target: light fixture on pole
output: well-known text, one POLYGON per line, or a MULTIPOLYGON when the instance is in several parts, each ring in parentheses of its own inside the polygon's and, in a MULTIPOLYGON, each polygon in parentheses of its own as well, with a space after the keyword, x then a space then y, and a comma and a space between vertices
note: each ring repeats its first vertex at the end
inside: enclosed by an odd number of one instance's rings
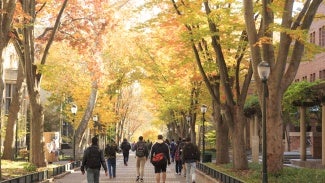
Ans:
POLYGON ((202 162, 205 162, 205 158, 204 160, 205 156, 205 114, 207 111, 207 105, 203 104, 201 107, 202 119, 203 122, 202 127, 203 128, 202 131, 202 162))
POLYGON ((188 132, 189 135, 191 135, 191 116, 190 115, 186 115, 186 120, 189 127, 188 132))
POLYGON ((98 121, 98 114, 97 114, 93 116, 94 125, 94 136, 96 136, 96 129, 95 128, 96 128, 98 124, 97 125, 98 121))
POLYGON ((263 95, 262 100, 263 98, 262 105, 262 176, 263 180, 262 181, 263 183, 267 183, 268 182, 267 171, 267 146, 266 127, 266 107, 267 87, 267 82, 270 72, 270 66, 268 62, 264 61, 263 61, 259 63, 257 68, 259 76, 263 84, 263 95))
POLYGON ((186 119, 187 123, 189 124, 191 119, 192 118, 188 115, 187 114, 186 119))
MULTIPOLYGON (((72 126, 73 128, 73 158, 74 162, 76 160, 75 145, 75 130, 74 126, 72 126)), ((71 111, 73 115, 73 124, 75 121, 75 116, 77 112, 77 105, 75 104, 73 104, 71 108, 71 111)))

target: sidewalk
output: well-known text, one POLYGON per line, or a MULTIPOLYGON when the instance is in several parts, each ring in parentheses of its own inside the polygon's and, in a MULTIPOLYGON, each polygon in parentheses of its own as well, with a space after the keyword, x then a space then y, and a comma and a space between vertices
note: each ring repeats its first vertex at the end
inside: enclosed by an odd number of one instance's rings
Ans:
MULTIPOLYGON (((104 173, 103 169, 101 169, 100 179, 100 183, 116 182, 121 183, 128 183, 135 182, 136 176, 135 160, 134 152, 130 152, 129 163, 128 161, 128 166, 124 166, 123 159, 122 155, 120 154, 117 155, 117 160, 116 179, 109 179, 108 175, 107 178, 104 173)), ((86 176, 81 174, 80 170, 76 170, 66 175, 59 179, 54 179, 54 183, 87 183, 86 176)), ((186 178, 181 175, 176 175, 175 172, 175 165, 173 162, 167 169, 167 176, 166 183, 186 183, 185 179, 186 178)), ((154 168, 152 164, 148 161, 147 162, 145 166, 144 177, 144 182, 147 183, 155 183, 155 179, 154 168)))

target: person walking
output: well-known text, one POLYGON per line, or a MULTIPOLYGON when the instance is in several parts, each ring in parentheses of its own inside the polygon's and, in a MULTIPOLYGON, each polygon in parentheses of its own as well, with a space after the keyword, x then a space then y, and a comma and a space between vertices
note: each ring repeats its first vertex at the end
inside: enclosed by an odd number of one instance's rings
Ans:
POLYGON ((123 157, 124 165, 127 166, 128 166, 129 152, 131 148, 131 146, 129 142, 128 142, 126 138, 124 138, 122 143, 120 147, 122 149, 123 157))
POLYGON ((149 153, 146 142, 144 141, 142 136, 140 136, 138 142, 133 145, 132 151, 136 151, 135 156, 136 154, 136 169, 137 175, 136 182, 143 182, 144 172, 144 167, 149 155, 149 153))
POLYGON ((177 144, 175 148, 176 149, 175 152, 174 156, 175 162, 175 170, 176 174, 181 175, 182 169, 182 164, 181 155, 181 151, 182 149, 181 144, 177 144))
POLYGON ((105 155, 107 159, 107 163, 109 176, 110 179, 116 177, 116 153, 118 152, 118 148, 115 142, 114 141, 109 144, 106 145, 105 150, 105 155))
POLYGON ((98 143, 98 139, 97 137, 93 137, 92 140, 92 145, 85 150, 83 157, 81 168, 82 175, 86 174, 85 173, 85 169, 87 172, 87 182, 90 183, 99 183, 100 170, 101 166, 104 168, 106 177, 108 175, 107 170, 106 161, 105 163, 104 155, 103 151, 99 149, 98 143))
POLYGON ((174 158, 176 149, 176 144, 174 140, 175 139, 172 139, 170 145, 171 160, 171 162, 174 162, 174 158))
POLYGON ((165 183, 166 179, 166 173, 167 165, 170 165, 170 153, 169 146, 165 143, 164 142, 163 137, 162 135, 158 135, 158 139, 156 143, 152 146, 150 154, 150 160, 153 165, 154 165, 154 169, 156 177, 156 183, 160 183, 160 179, 162 179, 162 183, 165 183))
POLYGON ((186 137, 186 142, 183 148, 182 155, 181 154, 182 160, 182 161, 185 165, 186 173, 186 183, 195 183, 195 175, 196 163, 200 161, 200 152, 196 144, 191 143, 191 139, 188 137, 187 139, 186 137))
MULTIPOLYGON (((178 148, 180 157, 182 157, 182 154, 183 148, 186 142, 186 138, 179 138, 178 144, 178 148)), ((186 167, 183 161, 182 160, 181 158, 179 162, 181 163, 180 168, 181 166, 180 170, 182 171, 178 172, 180 176, 182 173, 185 178, 186 176, 186 167)))

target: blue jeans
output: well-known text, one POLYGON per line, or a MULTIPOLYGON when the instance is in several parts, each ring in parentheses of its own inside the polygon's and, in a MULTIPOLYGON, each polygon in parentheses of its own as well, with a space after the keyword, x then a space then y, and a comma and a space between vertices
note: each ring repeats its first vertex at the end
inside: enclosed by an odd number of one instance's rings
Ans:
POLYGON ((176 173, 181 173, 182 167, 182 161, 180 160, 175 160, 175 167, 176 173))
POLYGON ((195 176, 196 162, 192 162, 190 163, 185 163, 186 169, 186 183, 193 183, 191 182, 195 181, 195 176))
POLYGON ((87 171, 87 182, 90 183, 99 183, 99 181, 100 169, 94 169, 88 168, 87 171))
POLYGON ((116 158, 108 158, 107 160, 108 172, 110 177, 116 177, 116 158))

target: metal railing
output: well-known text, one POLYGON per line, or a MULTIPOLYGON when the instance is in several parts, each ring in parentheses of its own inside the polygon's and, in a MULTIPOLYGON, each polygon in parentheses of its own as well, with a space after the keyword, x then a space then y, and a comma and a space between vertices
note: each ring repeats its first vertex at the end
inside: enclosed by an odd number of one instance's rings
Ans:
POLYGON ((42 181, 48 179, 48 171, 46 170, 47 171, 38 172, 34 173, 19 177, 12 179, 1 181, 1 183, 33 183, 42 181))
POLYGON ((76 161, 69 163, 53 168, 50 170, 43 171, 30 174, 15 178, 2 181, 0 182, 3 183, 34 183, 43 181, 48 179, 48 178, 56 176, 66 172, 72 170, 81 166, 81 161, 76 161))
POLYGON ((231 176, 224 173, 220 172, 205 165, 201 163, 198 163, 197 165, 197 169, 204 173, 212 178, 213 178, 223 183, 244 183, 243 181, 235 178, 231 176))

